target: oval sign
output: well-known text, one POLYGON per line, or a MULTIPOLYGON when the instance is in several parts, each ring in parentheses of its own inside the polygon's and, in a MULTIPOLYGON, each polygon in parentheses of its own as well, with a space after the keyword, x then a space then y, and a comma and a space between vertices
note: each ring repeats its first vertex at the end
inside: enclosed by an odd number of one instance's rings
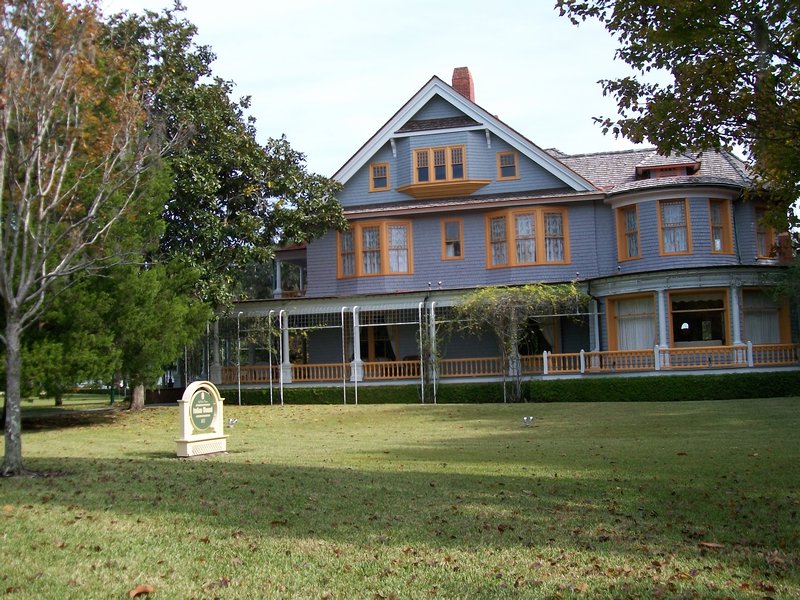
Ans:
POLYGON ((216 403, 212 395, 207 390, 199 390, 192 396, 190 404, 190 416, 193 427, 197 430, 202 431, 208 429, 213 422, 216 410, 216 403))

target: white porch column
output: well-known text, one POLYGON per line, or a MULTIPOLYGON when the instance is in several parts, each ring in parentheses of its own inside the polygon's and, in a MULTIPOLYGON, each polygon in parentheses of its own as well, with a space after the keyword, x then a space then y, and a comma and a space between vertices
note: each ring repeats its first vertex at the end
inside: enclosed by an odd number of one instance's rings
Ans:
POLYGON ((592 342, 592 351, 596 352, 600 352, 600 331, 599 308, 598 300, 592 298, 592 319, 590 323, 592 342))
POLYGON ((281 338, 282 358, 281 371, 282 383, 292 383, 292 372, 290 359, 289 338, 288 317, 283 309, 279 314, 279 319, 281 331, 281 338))
POLYGON ((212 325, 211 330, 210 342, 211 346, 211 363, 209 369, 209 377, 211 382, 217 385, 222 384, 222 371, 220 359, 219 326, 219 321, 215 320, 212 325))
POLYGON ((658 291, 658 318, 659 340, 659 347, 669 347, 668 325, 668 321, 667 292, 663 288, 658 291))
POLYGON ((733 285, 730 289, 730 301, 731 324, 732 329, 733 345, 742 345, 743 343, 741 336, 741 327, 740 308, 741 290, 739 286, 733 285))
POLYGON ((273 298, 282 298, 282 280, 281 271, 282 261, 276 259, 274 262, 275 268, 275 286, 273 290, 273 298))
POLYGON ((353 309, 353 360, 351 363, 351 381, 357 382, 363 380, 363 363, 360 352, 360 329, 358 312, 359 310, 357 305, 353 309))

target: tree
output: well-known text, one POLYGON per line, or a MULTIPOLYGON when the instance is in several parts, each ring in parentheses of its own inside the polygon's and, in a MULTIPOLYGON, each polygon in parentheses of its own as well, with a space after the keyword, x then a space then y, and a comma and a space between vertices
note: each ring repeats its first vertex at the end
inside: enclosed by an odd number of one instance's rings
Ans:
POLYGON ((501 367, 503 375, 504 397, 506 386, 506 376, 510 374, 513 383, 509 397, 512 402, 523 401, 522 382, 522 366, 520 362, 519 347, 530 334, 529 322, 537 317, 550 316, 562 313, 577 314, 588 304, 589 297, 573 282, 568 284, 531 284, 514 287, 499 286, 482 288, 468 294, 454 306, 453 326, 474 335, 486 332, 494 334, 498 340, 501 357, 501 367))
POLYGON ((177 1, 173 9, 157 13, 148 11, 141 15, 119 14, 109 21, 109 38, 116 47, 128 49, 133 64, 141 66, 138 76, 149 91, 152 127, 161 130, 170 139, 183 139, 165 155, 174 175, 174 186, 161 212, 167 228, 161 240, 161 259, 179 258, 200 273, 198 294, 217 308, 228 306, 235 297, 237 279, 244 270, 272 259, 275 246, 308 241, 333 228, 345 228, 342 212, 334 197, 340 186, 330 179, 307 172, 304 155, 292 149, 286 138, 269 139, 263 147, 257 142, 254 118, 245 116, 251 100, 247 97, 232 102, 233 83, 214 76, 210 66, 215 57, 209 47, 195 45, 196 27, 180 17, 183 7, 177 1))
POLYGON ((120 260, 120 249, 110 231, 133 211, 147 211, 142 180, 154 157, 152 138, 143 132, 144 115, 139 89, 129 77, 129 63, 100 43, 101 27, 95 2, 69 3, 59 0, 11 0, 0 5, 0 216, 0 296, 4 319, 3 341, 6 351, 6 412, 3 475, 23 474, 20 402, 22 332, 39 318, 56 288, 98 268, 120 260))
POLYGON ((196 283, 195 272, 176 260, 144 269, 134 265, 116 267, 110 277, 97 280, 98 286, 106 288, 115 298, 113 313, 108 318, 109 327, 113 333, 115 346, 121 353, 119 372, 132 388, 131 410, 144 407, 145 386, 155 383, 164 372, 164 367, 174 361, 183 347, 195 341, 203 331, 213 315, 210 306, 194 296, 191 289, 196 283))
POLYGON ((740 147, 748 154, 758 181, 775 207, 778 220, 798 222, 792 207, 800 195, 800 5, 794 0, 718 0, 712 3, 689 0, 557 0, 556 8, 575 23, 597 18, 620 43, 615 56, 634 68, 638 75, 601 81, 604 92, 616 98, 620 117, 598 119, 605 131, 639 142, 648 139, 664 154, 674 151, 740 147), (647 79, 651 72, 669 73, 669 82, 662 84, 647 79))

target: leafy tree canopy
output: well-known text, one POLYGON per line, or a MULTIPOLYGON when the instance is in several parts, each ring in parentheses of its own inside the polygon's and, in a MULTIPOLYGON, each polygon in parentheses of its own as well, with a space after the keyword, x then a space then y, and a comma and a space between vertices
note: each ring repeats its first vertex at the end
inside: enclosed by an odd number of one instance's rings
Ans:
POLYGON ((605 93, 615 97, 620 116, 598 119, 605 130, 638 142, 649 140, 664 154, 677 150, 740 147, 747 151, 760 182, 767 188, 781 218, 798 219, 790 208, 800 195, 800 5, 794 0, 717 0, 710 2, 686 0, 557 0, 556 8, 575 23, 597 18, 620 43, 615 55, 635 69, 639 75, 601 81, 605 93), (655 83, 647 75, 657 70, 671 75, 669 83, 655 83))
POLYGON ((312 240, 331 228, 345 227, 342 211, 335 199, 338 184, 327 178, 307 172, 304 155, 292 149, 285 137, 269 139, 264 147, 257 142, 254 119, 245 115, 251 99, 230 100, 234 83, 214 76, 210 65, 215 57, 209 47, 195 44, 196 27, 180 16, 184 8, 177 1, 173 8, 157 13, 148 11, 141 15, 121 14, 110 19, 109 38, 115 46, 127 52, 149 94, 150 127, 174 142, 165 155, 174 175, 174 185, 161 213, 167 226, 159 247, 163 257, 178 257, 200 273, 199 296, 219 307, 232 302, 239 273, 249 264, 270 260, 276 246, 312 240))

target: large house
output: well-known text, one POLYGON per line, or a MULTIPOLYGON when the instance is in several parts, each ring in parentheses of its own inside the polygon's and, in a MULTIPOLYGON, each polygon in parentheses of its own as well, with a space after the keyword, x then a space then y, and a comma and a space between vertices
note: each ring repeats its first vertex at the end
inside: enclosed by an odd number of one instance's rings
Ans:
POLYGON ((223 384, 264 385, 352 384, 419 380, 430 367, 439 381, 501 377, 497 341, 488 336, 472 337, 456 331, 436 338, 453 305, 469 292, 485 286, 575 282, 593 299, 580 315, 535 315, 536 345, 520 353, 525 376, 539 377, 771 367, 799 364, 790 308, 764 291, 787 257, 781 255, 781 237, 760 221, 763 208, 742 194, 752 184, 746 164, 728 152, 680 153, 665 157, 650 149, 572 155, 540 147, 475 103, 472 78, 467 68, 457 68, 450 85, 433 76, 334 175, 344 187, 338 197, 351 227, 277 253, 274 299, 241 303, 219 327, 220 349, 211 359, 211 376, 223 384), (438 339, 436 367, 421 359, 421 340, 438 339))

